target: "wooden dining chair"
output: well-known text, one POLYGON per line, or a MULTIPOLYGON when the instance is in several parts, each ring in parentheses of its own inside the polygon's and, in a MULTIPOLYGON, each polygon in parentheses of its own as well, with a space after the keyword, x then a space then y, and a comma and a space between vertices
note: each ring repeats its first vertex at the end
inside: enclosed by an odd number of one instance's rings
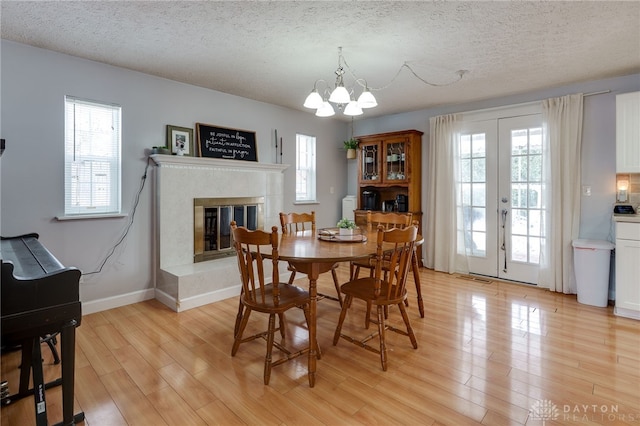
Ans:
MULTIPOLYGON (((384 229, 398 228, 402 229, 412 224, 412 213, 382 212, 377 212, 367 211, 367 216, 366 220, 367 232, 370 236, 374 233, 379 225, 383 225, 384 229)), ((362 268, 369 270, 369 276, 373 276, 375 264, 375 258, 373 255, 371 258, 362 260, 354 261, 350 263, 350 279, 352 280, 357 279, 362 268)))
MULTIPOLYGON (((376 232, 378 226, 382 226, 386 230, 394 228, 398 228, 403 229, 412 224, 412 213, 384 212, 377 212, 367 211, 366 225, 368 234, 371 235, 376 232)), ((369 272, 369 276, 372 277, 375 269, 375 255, 369 258, 350 262, 350 280, 354 280, 358 278, 361 269, 365 269, 369 272)), ((372 305, 368 303, 365 319, 365 325, 367 329, 370 324, 370 318, 372 305)), ((387 273, 387 268, 383 265, 383 273, 387 273)))
MULTIPOLYGON (((235 336, 231 355, 235 356, 241 344, 259 338, 264 338, 267 342, 267 350, 265 358, 264 377, 264 385, 269 384, 272 367, 279 365, 309 352, 309 347, 292 353, 284 344, 285 334, 284 313, 293 308, 303 308, 308 327, 309 323, 309 305, 310 297, 307 291, 297 286, 279 282, 278 230, 276 226, 272 227, 271 233, 260 230, 250 231, 244 227, 238 227, 233 220, 231 226, 242 284, 242 292, 240 296, 241 309, 239 313, 241 317, 235 336), (242 337, 250 317, 253 311, 269 314, 268 326, 267 330, 247 337, 242 337), (285 354, 274 362, 272 355, 274 346, 285 354), (272 268, 271 283, 267 283, 268 278, 266 272, 270 263, 272 268), (275 331, 280 331, 281 342, 275 340, 275 331), (276 315, 278 319, 278 327, 276 327, 276 315)), ((320 349, 316 346, 317 357, 320 358, 320 349)))
MULTIPOLYGON (((314 237, 316 233, 315 211, 308 213, 288 213, 280 212, 279 214, 282 231, 283 234, 293 234, 308 230, 312 231, 314 237)), ((342 297, 340 293, 340 285, 336 270, 340 264, 336 263, 331 269, 331 272, 337 296, 332 296, 320 293, 317 294, 322 297, 337 301, 342 305, 342 297)), ((288 283, 293 284, 297 272, 294 266, 289 264, 288 269, 291 273, 288 283)))
POLYGON ((409 320, 404 303, 407 298, 406 284, 411 265, 411 260, 417 235, 417 226, 413 225, 401 229, 397 228, 386 230, 381 224, 377 230, 377 244, 374 273, 373 277, 358 278, 341 285, 341 291, 345 297, 332 345, 337 345, 339 339, 342 338, 359 346, 379 354, 383 371, 387 371, 387 349, 385 339, 387 329, 409 337, 413 348, 418 349, 417 341, 409 320), (377 318, 370 320, 378 325, 378 331, 360 340, 341 333, 345 318, 354 298, 362 300, 377 307, 377 318), (405 331, 386 324, 385 308, 397 305, 407 330, 405 331), (379 348, 368 345, 367 342, 377 336, 379 340, 379 348), (384 266, 389 271, 385 275, 384 266), (383 248, 383 243, 388 246, 383 248))

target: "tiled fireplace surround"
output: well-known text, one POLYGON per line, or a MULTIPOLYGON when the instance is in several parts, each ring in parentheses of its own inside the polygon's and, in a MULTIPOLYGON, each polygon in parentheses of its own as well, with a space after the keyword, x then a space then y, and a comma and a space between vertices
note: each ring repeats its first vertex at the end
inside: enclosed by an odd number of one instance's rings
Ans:
POLYGON ((198 198, 239 197, 265 197, 264 212, 265 230, 279 223, 279 214, 283 206, 283 172, 288 165, 244 161, 156 154, 151 156, 157 165, 155 184, 155 238, 156 270, 155 297, 164 304, 178 312, 238 295, 241 290, 236 256, 202 262, 193 263, 194 239, 193 199, 198 198))

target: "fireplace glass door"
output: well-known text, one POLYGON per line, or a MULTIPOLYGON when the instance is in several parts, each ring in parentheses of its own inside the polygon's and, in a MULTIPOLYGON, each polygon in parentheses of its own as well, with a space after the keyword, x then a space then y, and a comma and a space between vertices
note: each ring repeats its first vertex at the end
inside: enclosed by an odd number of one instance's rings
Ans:
POLYGON ((194 199, 194 261, 199 262, 233 254, 232 240, 230 227, 231 221, 236 221, 237 226, 244 226, 251 230, 262 229, 262 221, 263 197, 256 198, 220 199, 194 199))

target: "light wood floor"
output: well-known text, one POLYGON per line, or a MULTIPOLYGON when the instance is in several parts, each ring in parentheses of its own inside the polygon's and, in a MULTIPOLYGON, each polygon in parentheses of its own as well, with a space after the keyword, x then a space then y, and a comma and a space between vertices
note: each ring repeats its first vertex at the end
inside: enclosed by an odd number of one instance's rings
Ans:
MULTIPOLYGON (((447 425, 638 424, 640 420, 640 322, 614 316, 611 308, 597 308, 578 304, 575 296, 557 294, 528 286, 499 282, 484 283, 422 269, 421 276, 427 317, 420 319, 412 292, 408 311, 420 345, 415 351, 406 337, 389 332, 389 370, 383 373, 377 355, 342 340, 334 347, 331 342, 339 311, 338 303, 325 299, 318 303, 318 338, 324 356, 318 362, 316 387, 308 388, 305 356, 273 369, 270 386, 263 386, 262 378, 265 343, 261 339, 242 345, 234 358, 230 354, 237 299, 230 299, 177 314, 153 300, 85 316, 77 332, 76 411, 84 410, 87 425, 233 425, 237 424, 310 425, 393 425, 447 425)), ((2 408, 1 425, 26 425, 35 423, 32 397, 2 408)), ((301 313, 289 313, 287 342, 303 344, 307 334, 301 313)), ((13 392, 18 385, 18 352, 2 355, 2 377, 9 380, 13 392)), ((363 335, 364 306, 355 303, 346 319, 344 331, 363 335)), ((62 421, 60 387, 46 391, 50 424, 62 421)), ((50 353, 43 347, 47 378, 59 377, 59 367, 51 366, 50 353)), ((328 294, 334 291, 328 274, 321 279, 320 289, 328 294)), ((255 314, 249 327, 266 327, 265 316, 255 314)), ((340 280, 346 280, 348 268, 340 268, 340 280)), ((398 311, 389 313, 392 323, 399 319, 398 311)))

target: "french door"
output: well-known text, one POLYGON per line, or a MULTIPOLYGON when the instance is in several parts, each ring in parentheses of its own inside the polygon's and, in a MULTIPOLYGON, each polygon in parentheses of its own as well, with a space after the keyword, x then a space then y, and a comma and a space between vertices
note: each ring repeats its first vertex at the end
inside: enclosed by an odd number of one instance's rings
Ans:
POLYGON ((543 242, 542 220, 543 216, 542 183, 542 136, 541 115, 530 115, 465 123, 461 131, 458 146, 458 251, 467 255, 468 266, 471 273, 529 283, 537 284, 541 248, 543 242))

